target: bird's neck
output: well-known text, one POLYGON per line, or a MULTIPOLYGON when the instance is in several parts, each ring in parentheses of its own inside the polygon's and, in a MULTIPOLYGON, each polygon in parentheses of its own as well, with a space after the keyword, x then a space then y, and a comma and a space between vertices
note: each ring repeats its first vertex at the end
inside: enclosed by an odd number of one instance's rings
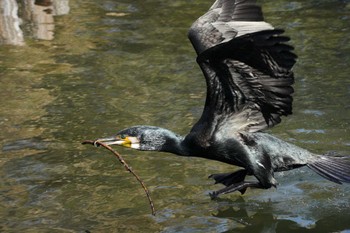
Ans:
POLYGON ((191 134, 185 136, 181 136, 167 129, 157 127, 155 131, 149 138, 148 143, 140 150, 153 150, 171 153, 182 156, 198 156, 202 151, 196 142, 195 137, 191 134))
POLYGON ((188 152, 184 142, 184 137, 177 135, 174 134, 167 138, 166 142, 162 147, 160 151, 167 152, 175 154, 182 156, 189 156, 189 152, 188 152))
POLYGON ((208 154, 209 152, 207 147, 202 145, 198 139, 197 135, 193 135, 192 132, 184 137, 175 135, 173 135, 177 137, 172 137, 171 146, 167 147, 171 149, 166 152, 168 152, 173 153, 181 156, 202 157, 208 154))

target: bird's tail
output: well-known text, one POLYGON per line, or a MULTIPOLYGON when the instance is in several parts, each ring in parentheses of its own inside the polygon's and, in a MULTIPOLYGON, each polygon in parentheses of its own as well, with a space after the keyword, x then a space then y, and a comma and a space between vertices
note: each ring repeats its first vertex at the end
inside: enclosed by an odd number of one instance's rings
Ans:
POLYGON ((321 176, 329 180, 339 184, 346 183, 350 183, 350 157, 336 157, 327 155, 318 156, 316 160, 312 162, 307 164, 308 167, 321 176))

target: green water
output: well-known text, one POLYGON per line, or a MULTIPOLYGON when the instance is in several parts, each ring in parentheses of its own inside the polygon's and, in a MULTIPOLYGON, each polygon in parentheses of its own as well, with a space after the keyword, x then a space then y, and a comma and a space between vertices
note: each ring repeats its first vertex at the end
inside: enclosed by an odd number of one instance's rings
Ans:
MULTIPOLYGON (((157 210, 157 215, 152 217, 145 193, 136 181, 108 151, 79 144, 82 140, 113 135, 118 130, 132 125, 145 124, 162 126, 181 134, 186 134, 201 114, 205 96, 205 81, 195 61, 195 54, 186 36, 187 31, 193 21, 208 9, 212 2, 208 0, 153 0, 117 1, 69 0, 69 13, 54 17, 54 40, 36 40, 29 30, 25 31, 25 46, 0 45, 0 232, 240 232, 350 232, 350 185, 338 185, 322 179, 306 168, 277 174, 278 188, 267 190, 249 190, 243 197, 236 193, 211 201, 207 193, 222 187, 207 179, 208 174, 231 171, 233 167, 213 161, 195 158, 185 158, 163 153, 141 152, 118 148, 120 152, 149 188, 157 210)), ((296 75, 294 113, 269 132, 275 135, 317 153, 335 152, 342 155, 350 155, 350 1, 293 1, 281 0, 277 1, 262 1, 265 19, 276 27, 285 28, 292 41, 299 58, 294 70, 296 75)))

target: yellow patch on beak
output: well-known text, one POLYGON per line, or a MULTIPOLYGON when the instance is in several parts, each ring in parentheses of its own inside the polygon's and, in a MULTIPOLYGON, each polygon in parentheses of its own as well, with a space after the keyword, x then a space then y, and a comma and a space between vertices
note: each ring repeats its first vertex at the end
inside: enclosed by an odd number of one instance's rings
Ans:
POLYGON ((126 137, 122 139, 120 137, 120 145, 126 147, 130 148, 132 143, 130 139, 128 138, 130 137, 126 137))
POLYGON ((135 137, 126 136, 125 138, 119 138, 118 141, 118 143, 116 144, 129 148, 139 149, 140 146, 139 141, 136 137, 135 137))

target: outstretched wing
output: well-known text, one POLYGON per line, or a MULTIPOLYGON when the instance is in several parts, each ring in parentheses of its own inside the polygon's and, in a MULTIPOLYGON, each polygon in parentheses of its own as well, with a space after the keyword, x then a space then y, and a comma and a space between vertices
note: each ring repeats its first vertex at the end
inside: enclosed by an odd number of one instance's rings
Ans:
POLYGON ((269 24, 264 21, 261 7, 253 0, 217 0, 206 14, 200 17, 191 27, 188 36, 198 55, 197 61, 204 74, 207 84, 207 95, 204 110, 200 119, 193 128, 192 132, 201 133, 202 141, 208 140, 214 133, 229 134, 237 132, 256 132, 278 124, 282 115, 288 115, 292 113, 292 96, 293 90, 292 86, 294 79, 291 69, 295 63, 296 57, 292 52, 293 48, 285 43, 290 39, 282 34, 283 30, 275 29, 269 24))

